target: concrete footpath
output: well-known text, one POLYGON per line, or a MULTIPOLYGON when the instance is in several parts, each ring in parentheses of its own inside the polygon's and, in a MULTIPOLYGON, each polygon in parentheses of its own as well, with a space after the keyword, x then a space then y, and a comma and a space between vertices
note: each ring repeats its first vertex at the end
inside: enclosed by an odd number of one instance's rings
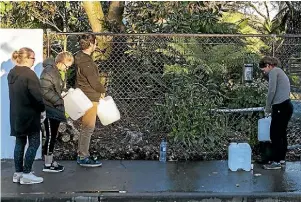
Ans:
POLYGON ((1 160, 1 195, 2 201, 104 201, 212 201, 241 201, 301 201, 301 162, 287 162, 286 169, 269 171, 261 169, 261 165, 254 164, 254 171, 248 172, 243 171, 235 172, 228 171, 227 161, 178 162, 171 162, 163 163, 156 161, 103 161, 103 166, 99 168, 84 168, 77 165, 75 161, 61 161, 60 163, 65 166, 65 171, 61 173, 43 173, 42 170, 43 161, 36 161, 34 164, 34 170, 37 175, 44 177, 44 183, 35 185, 21 185, 12 182, 12 177, 14 170, 14 165, 12 160, 1 160))

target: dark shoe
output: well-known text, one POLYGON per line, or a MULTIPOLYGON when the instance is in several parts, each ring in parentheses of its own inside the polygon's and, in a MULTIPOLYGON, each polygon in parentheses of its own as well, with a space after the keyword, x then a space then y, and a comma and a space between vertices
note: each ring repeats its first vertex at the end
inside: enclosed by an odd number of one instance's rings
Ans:
POLYGON ((281 164, 276 162, 272 162, 271 164, 264 165, 263 168, 269 170, 274 170, 281 169, 281 164))
POLYGON ((48 166, 44 165, 43 172, 51 172, 55 173, 64 171, 64 166, 61 165, 56 162, 54 162, 50 165, 52 166, 48 166))
POLYGON ((286 161, 285 160, 281 160, 280 163, 281 166, 284 170, 286 167, 286 161))
POLYGON ((77 159, 77 163, 81 166, 86 167, 98 167, 102 166, 102 163, 99 161, 91 157, 87 157, 82 159, 83 158, 78 157, 77 159))

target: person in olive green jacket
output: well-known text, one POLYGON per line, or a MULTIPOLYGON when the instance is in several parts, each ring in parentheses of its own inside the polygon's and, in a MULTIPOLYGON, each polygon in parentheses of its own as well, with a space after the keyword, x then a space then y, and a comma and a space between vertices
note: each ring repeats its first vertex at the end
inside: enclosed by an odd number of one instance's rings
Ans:
POLYGON ((81 51, 78 52, 75 57, 76 83, 76 87, 82 90, 87 97, 91 100, 93 104, 92 108, 88 110, 82 118, 81 131, 78 143, 78 152, 77 163, 82 166, 89 167, 97 167, 103 164, 99 161, 90 157, 89 150, 90 144, 90 140, 95 128, 96 119, 97 115, 97 108, 99 100, 105 92, 105 87, 101 84, 99 79, 100 77, 98 66, 94 62, 91 56, 95 50, 97 45, 97 41, 95 35, 91 34, 84 34, 80 40, 81 51))

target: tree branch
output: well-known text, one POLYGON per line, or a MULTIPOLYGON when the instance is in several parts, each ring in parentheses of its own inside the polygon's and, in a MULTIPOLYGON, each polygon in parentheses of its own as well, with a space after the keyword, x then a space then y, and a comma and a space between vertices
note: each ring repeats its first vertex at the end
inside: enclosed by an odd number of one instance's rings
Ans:
POLYGON ((285 1, 285 3, 289 9, 290 10, 292 11, 293 10, 293 6, 291 2, 289 1, 285 1))
POLYGON ((255 5, 251 3, 247 3, 247 5, 248 5, 252 8, 261 16, 265 19, 267 19, 267 17, 257 9, 255 5))
POLYGON ((264 0, 264 5, 266 9, 267 16, 268 20, 272 20, 270 19, 269 10, 267 4, 266 0, 265 2, 264 0))
POLYGON ((50 22, 49 20, 42 17, 39 13, 34 10, 32 10, 33 13, 35 18, 39 20, 41 22, 49 25, 56 29, 57 31, 62 32, 62 30, 57 27, 54 22, 50 22))
POLYGON ((48 20, 47 21, 39 20, 42 22, 51 26, 57 30, 57 31, 62 32, 62 30, 60 29, 53 23, 48 20))

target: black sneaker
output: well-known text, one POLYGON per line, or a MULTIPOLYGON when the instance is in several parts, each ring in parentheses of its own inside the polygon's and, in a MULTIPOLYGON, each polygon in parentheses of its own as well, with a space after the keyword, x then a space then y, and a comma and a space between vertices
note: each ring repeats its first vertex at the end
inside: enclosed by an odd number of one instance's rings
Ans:
POLYGON ((280 163, 281 166, 284 170, 286 167, 286 161, 285 160, 281 160, 280 163))
MULTIPOLYGON (((284 168, 286 167, 286 161, 284 160, 282 160, 279 162, 281 167, 284 168)), ((272 164, 274 162, 270 161, 269 160, 268 164, 272 164)))
POLYGON ((270 164, 264 165, 263 168, 269 170, 274 170, 281 169, 282 168, 280 163, 274 162, 273 162, 270 164))
POLYGON ((48 166, 44 165, 43 172, 51 172, 55 173, 64 171, 64 166, 61 165, 56 162, 54 162, 50 165, 52 166, 48 166))
POLYGON ((102 163, 96 159, 92 157, 87 157, 83 159, 82 159, 78 157, 77 162, 80 166, 87 167, 98 167, 102 166, 102 163))

